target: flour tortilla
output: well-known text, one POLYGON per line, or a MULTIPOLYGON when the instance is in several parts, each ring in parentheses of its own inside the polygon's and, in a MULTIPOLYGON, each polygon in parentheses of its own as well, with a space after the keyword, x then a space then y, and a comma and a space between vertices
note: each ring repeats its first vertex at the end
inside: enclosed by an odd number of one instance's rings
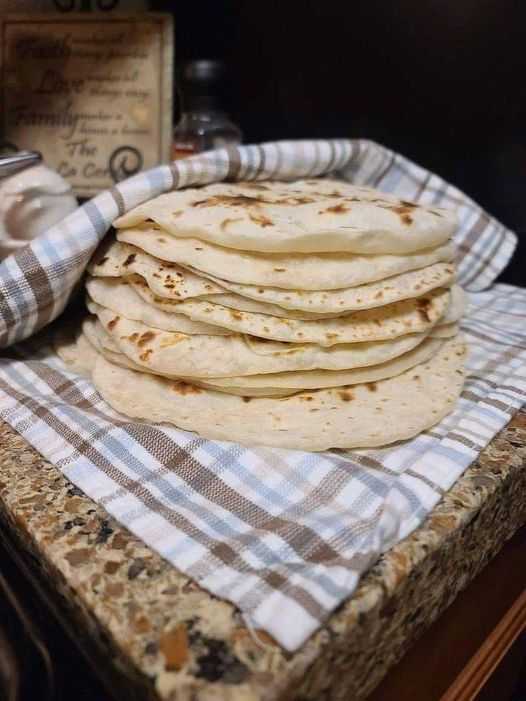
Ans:
MULTIPOLYGON (((91 324, 88 319, 83 326, 83 332, 78 340, 78 353, 81 358, 82 366, 93 359, 98 353, 105 357, 111 363, 140 372, 148 372, 152 374, 159 374, 138 365, 118 350, 118 348, 104 331, 99 322, 97 325, 91 324), (85 347, 86 342, 90 347, 88 354, 85 347)), ((199 387, 203 387, 241 396, 290 396, 298 391, 294 389, 267 388, 263 390, 256 388, 252 390, 234 387, 219 388, 201 379, 191 378, 183 378, 171 376, 172 379, 177 379, 192 383, 199 387)))
POLYGON ((327 313, 317 313, 309 310, 301 311, 290 311, 276 305, 259 300, 241 296, 221 287, 207 279, 181 267, 155 258, 132 246, 114 241, 99 251, 88 269, 92 276, 111 278, 121 277, 125 279, 141 277, 156 296, 179 302, 194 297, 219 303, 230 308, 298 319, 321 318, 330 318, 341 314, 341 308, 327 313))
POLYGON ((450 238, 456 227, 456 217, 453 211, 402 201, 393 195, 339 181, 317 180, 288 183, 272 181, 259 183, 257 189, 246 183, 225 184, 221 183, 166 193, 139 206, 116 220, 113 225, 119 228, 128 228, 152 221, 177 238, 199 239, 234 249, 267 252, 348 252, 364 254, 392 253, 400 255, 441 245, 450 238))
POLYGON ((221 305, 196 299, 189 299, 179 303, 156 297, 146 285, 133 281, 131 285, 148 304, 160 309, 177 311, 196 321, 208 322, 236 332, 278 341, 316 343, 322 346, 330 346, 343 343, 384 340, 411 333, 425 332, 434 327, 444 315, 449 305, 451 296, 449 291, 440 289, 432 291, 425 297, 406 300, 382 307, 354 312, 341 317, 318 320, 304 320, 290 319, 249 312, 242 312, 225 307, 221 305))
POLYGON ((90 298, 96 302, 103 305, 114 312, 158 329, 188 334, 229 335, 232 331, 209 324, 191 320, 186 315, 165 311, 159 307, 148 305, 138 296, 133 287, 125 282, 120 278, 100 278, 88 277, 85 286, 90 298))
POLYGON ((467 296, 464 290, 458 285, 453 285, 450 289, 450 302, 447 311, 440 321, 440 325, 449 324, 455 324, 461 319, 465 312, 467 305, 467 296))
POLYGON ((85 376, 90 377, 97 358, 97 354, 89 338, 78 329, 74 333, 71 328, 65 327, 59 327, 55 332, 53 338, 53 346, 56 353, 65 364, 69 370, 85 376))
POLYGON ((223 337, 200 335, 193 336, 159 330, 117 315, 113 311, 89 301, 88 309, 97 316, 103 327, 116 344, 119 350, 141 367, 163 375, 182 377, 228 377, 313 369, 342 370, 379 364, 397 357, 414 348, 426 338, 426 334, 411 334, 388 341, 337 345, 327 348, 311 344, 292 344, 269 341, 246 336, 235 335, 223 337))
POLYGON ((103 398, 116 410, 128 416, 153 422, 168 422, 186 430, 195 431, 205 438, 312 451, 339 448, 377 447, 413 437, 432 426, 453 410, 463 386, 465 347, 461 341, 455 339, 445 343, 431 360, 398 376, 375 384, 300 393, 287 398, 257 398, 247 402, 243 398, 200 388, 183 382, 166 379, 122 368, 99 357, 94 368, 93 381, 103 398))
MULTIPOLYGON (((304 372, 300 371, 226 378, 207 378, 206 381, 187 377, 179 377, 179 379, 201 386, 243 396, 286 396, 307 389, 315 389, 373 382, 395 376, 431 358, 445 341, 432 337, 428 337, 414 349, 392 360, 379 365, 340 371, 313 370, 304 372)), ((89 320, 83 325, 83 332, 91 344, 111 362, 139 371, 146 371, 119 351, 119 347, 105 331, 100 323, 89 320)))
POLYGON ((343 343, 382 340, 414 332, 423 332, 433 327, 445 314, 451 293, 444 291, 432 292, 429 297, 396 303, 387 307, 359 312, 343 317, 319 321, 303 321, 286 319, 248 312, 240 312, 209 302, 189 298, 179 303, 156 297, 141 278, 139 282, 130 278, 128 284, 120 279, 90 278, 85 285, 92 300, 111 309, 119 315, 139 321, 158 328, 185 333, 207 333, 206 329, 215 328, 204 324, 194 330, 182 328, 179 311, 199 323, 201 319, 206 319, 217 325, 235 332, 246 333, 263 338, 288 342, 310 342, 325 346, 343 343), (173 323, 170 318, 171 313, 175 318, 173 323))
MULTIPOLYGON (((124 278, 100 278, 88 276, 85 286, 92 299, 96 302, 112 309, 117 313, 158 328, 189 333, 204 333, 226 335, 233 332, 227 329, 201 322, 193 322, 179 312, 178 305, 191 301, 191 299, 177 299, 155 296, 144 279, 138 275, 131 275, 124 278), (186 320, 186 329, 184 322, 181 317, 186 320), (172 320, 169 316, 176 316, 172 320)), ((275 305, 262 303, 227 292, 222 295, 212 295, 197 298, 195 301, 218 304, 231 309, 301 320, 333 318, 338 314, 311 314, 307 312, 285 310, 275 305)))
POLYGON ((101 277, 124 277, 137 274, 143 277, 155 294, 176 299, 183 299, 227 292, 225 288, 173 263, 163 261, 146 253, 139 248, 116 241, 113 237, 109 237, 101 245, 94 256, 88 267, 88 271, 91 275, 101 277))
MULTIPOLYGON (((203 273, 211 281, 240 296, 278 306, 287 310, 303 311, 327 314, 333 312, 340 314, 347 311, 355 311, 377 307, 413 297, 421 296, 434 289, 441 287, 449 287, 455 280, 455 267, 453 263, 435 263, 424 268, 395 275, 384 280, 353 287, 330 290, 290 290, 273 287, 267 287, 234 283, 203 273)), ((224 300, 217 299, 218 303, 226 304, 224 300)))
POLYGON ((453 263, 440 263, 391 277, 386 280, 350 288, 314 291, 291 290, 234 283, 203 273, 198 275, 187 269, 151 256, 135 246, 110 240, 96 255, 88 270, 95 277, 126 277, 141 276, 155 295, 179 301, 195 297, 212 301, 243 311, 251 311, 292 318, 329 318, 350 311, 371 308, 422 295, 433 289, 450 286, 454 280, 455 270, 453 263))
POLYGON ((122 229, 117 232, 117 241, 133 245, 161 260, 179 264, 197 273, 205 273, 221 279, 244 284, 296 290, 331 290, 356 286, 385 279, 408 271, 420 269, 441 262, 450 262, 455 256, 454 246, 447 244, 406 255, 355 255, 342 253, 312 254, 263 254, 229 249, 196 239, 179 239, 151 228, 122 229))

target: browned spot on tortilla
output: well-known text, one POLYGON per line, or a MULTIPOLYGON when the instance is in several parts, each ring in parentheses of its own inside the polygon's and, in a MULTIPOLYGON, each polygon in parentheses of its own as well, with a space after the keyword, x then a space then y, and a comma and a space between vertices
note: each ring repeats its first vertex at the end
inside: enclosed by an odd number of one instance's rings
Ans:
POLYGON ((430 322, 431 320, 429 313, 430 307, 430 300, 427 298, 421 298, 416 300, 416 303, 418 308, 418 312, 425 321, 430 322))
POLYGON ((420 378, 420 376, 418 375, 414 375, 413 378, 415 380, 419 380, 420 378))
POLYGON ((313 400, 313 396, 309 395, 299 395, 298 399, 299 398, 302 401, 309 401, 309 402, 313 400))
POLYGON ((276 268, 275 266, 274 271, 279 272, 286 272, 286 268, 276 268))
POLYGON ((174 212, 173 211, 172 216, 173 218, 177 218, 183 214, 183 210, 178 210, 174 212))
POLYGON ((343 203, 342 203, 328 207, 325 211, 326 213, 341 214, 345 213, 351 210, 350 209, 350 208, 345 206, 343 203))
POLYGON ((164 283, 164 287, 167 289, 172 289, 176 286, 172 283, 164 283))
POLYGON ((354 398, 352 392, 349 390, 342 390, 344 391, 339 391, 338 393, 341 399, 346 402, 350 401, 354 398))
POLYGON ((147 223, 154 223, 154 220, 151 218, 146 218, 145 221, 147 223))
POLYGON ((136 258, 136 254, 134 253, 133 253, 129 255, 123 263, 123 267, 126 267, 130 265, 134 262, 136 258))
POLYGON ((376 293, 375 298, 376 299, 381 299, 383 296, 383 291, 380 290, 380 291, 376 293))
POLYGON ((162 227, 160 225, 156 224, 155 224, 151 227, 153 230, 160 231, 162 227))
POLYGON ((175 392, 184 396, 191 394, 197 394, 202 393, 202 389, 193 385, 186 383, 182 381, 171 383, 171 389, 175 392))
POLYGON ((270 331, 269 327, 265 326, 264 325, 263 330, 268 333, 270 332, 270 331))
POLYGON ((153 350, 151 349, 147 349, 141 353, 139 357, 143 362, 147 362, 151 353, 153 353, 153 350))
POLYGON ((117 316, 108 322, 107 327, 109 330, 113 330, 117 323, 119 322, 120 318, 121 317, 117 316))
POLYGON ((144 347, 145 345, 156 337, 155 333, 151 331, 147 331, 142 334, 139 339, 137 343, 138 347, 144 347))
POLYGON ((257 214, 249 213, 249 217, 251 221, 257 224, 262 227, 273 226, 273 223, 271 219, 262 214, 257 214))
POLYGON ((258 197, 252 197, 244 195, 215 195, 208 198, 194 202, 191 206, 193 207, 200 208, 218 206, 232 206, 243 207, 258 206, 262 200, 258 197))
POLYGON ((400 216, 402 222, 407 225, 411 224, 413 222, 413 218, 410 215, 410 213, 415 206, 406 204, 402 206, 393 206, 389 208, 400 216))
MULTIPOLYGON (((133 342, 136 342, 139 337, 139 335, 137 332, 133 332, 128 338, 127 336, 128 340, 129 340, 133 342)), ((127 338, 126 337, 122 337, 125 338, 127 338)))
POLYGON ((372 392, 376 392, 377 390, 377 384, 374 382, 365 383, 368 390, 372 392))
POLYGON ((340 334, 336 333, 327 333, 326 336, 327 339, 330 340, 334 339, 339 337, 340 334))
POLYGON ((201 247, 194 247, 194 250, 197 251, 202 251, 205 250, 201 247))
POLYGON ((229 309, 229 314, 230 312, 231 317, 237 320, 241 320, 243 319, 243 315, 240 311, 233 309, 229 309))
POLYGON ((242 399, 243 402, 248 403, 250 402, 252 398, 251 397, 243 396, 242 399))
POLYGON ((258 207, 262 204, 281 205, 297 205, 311 203, 315 200, 306 196, 301 196, 297 197, 291 196, 280 199, 265 200, 262 196, 232 195, 215 195, 208 198, 194 202, 191 206, 200 208, 218 206, 247 207, 247 208, 258 207))
POLYGON ((166 239, 164 238, 159 238, 161 237, 157 238, 157 241, 160 243, 166 243, 166 239))
POLYGON ((212 285, 208 284, 205 284, 205 289, 210 290, 214 289, 213 288, 212 285))

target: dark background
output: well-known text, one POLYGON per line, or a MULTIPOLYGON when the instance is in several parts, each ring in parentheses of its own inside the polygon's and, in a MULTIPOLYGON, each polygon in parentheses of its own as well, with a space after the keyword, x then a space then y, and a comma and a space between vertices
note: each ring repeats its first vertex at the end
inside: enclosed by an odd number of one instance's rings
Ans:
POLYGON ((194 58, 223 58, 228 64, 230 88, 225 101, 233 119, 242 127, 247 142, 286 138, 317 137, 363 137, 378 141, 429 168, 464 190, 520 236, 520 247, 502 280, 526 286, 526 2, 503 0, 373 0, 362 2, 331 0, 227 0, 154 2, 151 9, 174 11, 176 29, 176 62, 194 58))

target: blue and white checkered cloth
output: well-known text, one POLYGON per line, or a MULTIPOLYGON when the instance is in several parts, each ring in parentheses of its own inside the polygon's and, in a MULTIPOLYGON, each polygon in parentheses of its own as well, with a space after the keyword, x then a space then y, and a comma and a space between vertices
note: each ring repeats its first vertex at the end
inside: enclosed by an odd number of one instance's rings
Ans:
POLYGON ((0 263, 0 346, 14 346, 0 361, 0 416, 74 483, 156 551, 210 591, 235 603, 254 626, 264 629, 289 650, 295 650, 355 588, 361 573, 384 551, 418 527, 435 504, 525 401, 526 385, 526 291, 493 282, 509 261, 516 243, 515 236, 454 187, 398 155, 372 142, 341 140, 278 143, 219 150, 145 172, 97 196, 29 246, 0 263), (22 342, 61 313, 92 254, 116 216, 169 189, 223 180, 286 179, 329 174, 334 177, 392 192, 404 199, 457 208, 460 224, 456 239, 459 252, 459 282, 470 292, 470 309, 462 325, 469 344, 469 377, 456 411, 431 430, 416 438, 385 449, 315 454, 210 441, 172 427, 146 424, 121 417, 105 404, 89 381, 70 372, 39 339, 22 342))

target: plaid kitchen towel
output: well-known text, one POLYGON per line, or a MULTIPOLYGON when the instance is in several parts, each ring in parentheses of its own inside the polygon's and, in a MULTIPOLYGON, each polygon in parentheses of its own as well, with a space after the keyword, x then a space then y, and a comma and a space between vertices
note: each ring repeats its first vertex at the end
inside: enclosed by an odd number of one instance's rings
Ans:
POLYGON ((396 154, 372 142, 341 140, 278 143, 219 150, 145 172, 97 196, 33 243, 0 264, 0 346, 16 345, 0 358, 0 416, 81 489, 159 553, 214 594, 234 602, 254 626, 267 630, 287 649, 294 651, 355 588, 360 575, 379 555, 417 527, 442 496, 523 403, 526 390, 526 291, 493 283, 513 253, 516 237, 453 186, 396 154), (118 415, 105 404, 89 381, 70 372, 41 341, 20 342, 56 317, 64 307, 95 248, 116 216, 166 190, 226 179, 288 179, 329 174, 335 177, 393 192, 402 198, 457 208, 460 224, 456 239, 459 250, 459 280, 470 293, 470 309, 463 324, 470 348, 468 364, 471 373, 455 412, 437 426, 414 439, 384 449, 314 454, 206 440, 173 427, 137 422, 118 415))

